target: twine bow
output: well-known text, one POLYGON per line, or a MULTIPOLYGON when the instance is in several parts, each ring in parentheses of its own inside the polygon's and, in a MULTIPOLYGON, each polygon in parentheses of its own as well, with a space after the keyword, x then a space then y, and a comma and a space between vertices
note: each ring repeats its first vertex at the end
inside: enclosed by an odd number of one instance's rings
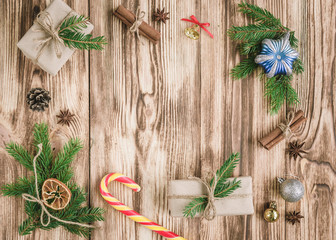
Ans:
MULTIPOLYGON (((42 53, 47 46, 53 42, 54 50, 56 54, 57 58, 61 58, 62 54, 62 52, 61 47, 64 46, 63 40, 59 37, 58 32, 60 28, 61 24, 59 26, 55 26, 52 18, 48 12, 44 11, 42 11, 42 12, 38 14, 34 22, 38 24, 42 29, 33 30, 36 32, 41 31, 42 31, 48 34, 47 38, 41 39, 35 39, 35 41, 39 43, 40 48, 35 59, 35 62, 37 62, 42 53)), ((72 10, 65 18, 66 19, 71 13, 72 15, 72 10)))
POLYGON ((222 198, 219 198, 215 197, 214 193, 218 182, 218 178, 216 173, 214 173, 214 177, 213 178, 214 180, 212 184, 211 185, 211 180, 202 179, 197 177, 189 177, 189 179, 193 179, 198 181, 202 183, 206 188, 207 192, 207 195, 200 196, 203 197, 207 197, 208 201, 205 209, 203 213, 202 218, 204 218, 209 221, 213 220, 217 215, 217 213, 216 208, 214 204, 215 200, 220 199, 222 198))
POLYGON ((189 17, 191 18, 189 19, 183 18, 180 20, 190 22, 195 24, 199 26, 212 38, 214 38, 214 37, 210 32, 210 31, 205 28, 210 26, 210 23, 200 23, 194 15, 193 15, 189 17))
POLYGON ((35 181, 36 197, 26 193, 22 194, 22 198, 30 202, 34 202, 38 203, 41 207, 42 209, 40 218, 41 224, 45 227, 49 225, 50 221, 51 218, 63 223, 68 224, 78 225, 78 226, 90 228, 94 228, 94 226, 89 225, 76 222, 68 221, 60 219, 56 217, 49 213, 44 204, 42 200, 40 199, 39 194, 37 176, 36 165, 36 161, 42 151, 42 143, 38 145, 39 150, 36 156, 34 157, 33 162, 34 173, 35 177, 35 181), (44 214, 48 215, 47 216, 47 222, 44 222, 44 214))
POLYGON ((295 115, 294 111, 290 111, 287 115, 285 123, 281 123, 278 125, 279 129, 283 132, 283 134, 286 138, 290 137, 289 138, 293 135, 293 133, 290 128, 290 126, 292 123, 294 119, 295 115))
POLYGON ((135 20, 135 21, 131 27, 130 28, 130 32, 132 33, 136 32, 138 38, 140 39, 139 32, 139 28, 142 23, 144 20, 145 12, 140 10, 140 7, 138 7, 136 11, 135 20))

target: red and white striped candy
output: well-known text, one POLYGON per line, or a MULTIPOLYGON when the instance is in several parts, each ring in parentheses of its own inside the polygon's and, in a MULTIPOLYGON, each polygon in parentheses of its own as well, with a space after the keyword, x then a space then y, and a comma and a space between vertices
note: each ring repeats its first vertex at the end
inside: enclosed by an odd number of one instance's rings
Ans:
POLYGON ((124 175, 119 173, 110 173, 104 177, 101 181, 100 188, 100 192, 103 198, 114 208, 127 216, 131 219, 143 225, 147 228, 155 232, 168 239, 181 240, 187 240, 161 226, 151 221, 138 213, 131 208, 127 206, 122 203, 108 192, 107 185, 112 181, 116 181, 121 183, 132 189, 133 191, 138 192, 140 191, 141 187, 132 180, 124 175))

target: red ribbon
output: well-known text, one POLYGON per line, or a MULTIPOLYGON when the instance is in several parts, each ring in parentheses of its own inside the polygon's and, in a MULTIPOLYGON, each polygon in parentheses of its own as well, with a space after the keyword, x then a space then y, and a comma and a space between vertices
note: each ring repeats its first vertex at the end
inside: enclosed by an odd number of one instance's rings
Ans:
POLYGON ((210 25, 210 23, 200 23, 194 15, 190 16, 190 19, 188 19, 183 18, 180 20, 190 22, 195 24, 199 26, 206 32, 208 33, 211 38, 215 38, 213 36, 205 27, 209 27, 210 25))

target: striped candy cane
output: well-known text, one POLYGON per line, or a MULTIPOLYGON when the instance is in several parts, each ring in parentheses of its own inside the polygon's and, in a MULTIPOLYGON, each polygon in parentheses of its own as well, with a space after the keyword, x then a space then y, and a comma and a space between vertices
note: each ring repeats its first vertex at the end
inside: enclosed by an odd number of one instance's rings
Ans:
POLYGON ((131 219, 143 225, 147 228, 155 232, 168 239, 181 240, 187 240, 161 226, 151 221, 138 213, 131 208, 127 206, 122 203, 108 192, 107 185, 112 181, 116 181, 121 183, 132 189, 133 191, 138 192, 140 191, 141 187, 132 180, 124 175, 119 173, 110 173, 104 177, 101 181, 100 188, 100 192, 103 198, 114 208, 127 216, 131 219))

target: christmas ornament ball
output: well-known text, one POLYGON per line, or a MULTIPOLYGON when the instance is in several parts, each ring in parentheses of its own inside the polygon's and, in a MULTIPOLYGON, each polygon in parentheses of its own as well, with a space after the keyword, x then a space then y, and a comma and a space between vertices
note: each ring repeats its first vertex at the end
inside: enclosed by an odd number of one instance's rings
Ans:
POLYGON ((268 222, 273 223, 271 222, 276 222, 279 218, 279 213, 276 208, 277 208, 276 202, 271 202, 269 206, 270 207, 266 209, 264 213, 264 219, 268 222))
POLYGON ((299 180, 295 179, 288 179, 278 178, 278 182, 280 183, 280 194, 282 198, 286 201, 291 202, 296 202, 300 200, 304 195, 304 187, 302 183, 299 180))

